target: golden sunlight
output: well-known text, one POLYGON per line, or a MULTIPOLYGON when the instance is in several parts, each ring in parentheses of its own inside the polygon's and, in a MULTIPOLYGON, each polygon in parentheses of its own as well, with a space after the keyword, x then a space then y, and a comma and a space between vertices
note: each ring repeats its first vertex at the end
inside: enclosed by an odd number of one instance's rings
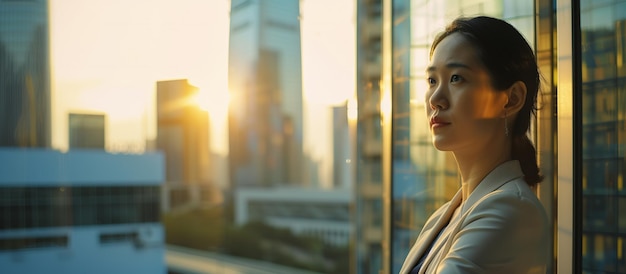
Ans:
POLYGON ((148 102, 148 97, 146 93, 138 89, 125 87, 109 86, 102 86, 91 89, 87 89, 80 93, 78 97, 74 99, 76 102, 70 111, 83 110, 87 111, 104 112, 110 119, 117 120, 132 120, 141 119, 145 115, 148 102))
POLYGON ((189 103, 195 105, 202 110, 207 111, 211 114, 211 109, 210 98, 206 92, 202 90, 200 90, 197 92, 190 98, 189 103))
POLYGON ((357 120, 358 116, 358 106, 357 99, 354 97, 349 100, 348 99, 347 108, 347 115, 349 120, 357 120))
POLYGON ((227 90, 216 88, 205 89, 199 86, 213 86, 209 84, 199 85, 192 84, 195 86, 199 87, 195 96, 191 99, 194 104, 204 111, 208 111, 211 127, 211 144, 210 144, 212 152, 223 155, 228 155, 228 113, 232 98, 227 90))

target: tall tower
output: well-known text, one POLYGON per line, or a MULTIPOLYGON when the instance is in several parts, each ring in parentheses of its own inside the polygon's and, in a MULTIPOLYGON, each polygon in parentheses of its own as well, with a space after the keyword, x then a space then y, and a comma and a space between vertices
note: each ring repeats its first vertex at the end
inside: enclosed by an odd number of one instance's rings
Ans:
POLYGON ((0 147, 51 147, 50 85, 49 45, 48 24, 48 0, 35 0, 33 1, 0 1, 0 147))
POLYGON ((208 112, 201 109, 196 105, 190 102, 198 91, 196 87, 188 83, 186 79, 179 80, 157 81, 157 148, 164 152, 166 163, 166 179, 168 185, 189 185, 208 184, 210 180, 209 121, 208 112))
POLYGON ((232 100, 229 116, 229 160, 231 187, 243 187, 250 186, 263 187, 302 184, 303 133, 301 51, 299 12, 299 0, 280 1, 232 0, 231 11, 229 65, 229 86, 232 100))

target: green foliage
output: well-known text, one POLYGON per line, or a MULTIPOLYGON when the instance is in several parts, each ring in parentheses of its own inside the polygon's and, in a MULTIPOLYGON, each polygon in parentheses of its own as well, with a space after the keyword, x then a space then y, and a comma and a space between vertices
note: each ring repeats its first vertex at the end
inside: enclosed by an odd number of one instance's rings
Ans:
POLYGON ((202 250, 217 250, 221 247, 223 240, 224 228, 224 224, 222 216, 222 209, 217 207, 208 209, 197 209, 182 213, 172 213, 164 214, 162 219, 165 230, 166 243, 202 250))
POLYGON ((230 227, 223 232, 225 232, 223 236, 224 241, 220 249, 225 253, 235 256, 250 258, 255 259, 263 259, 262 254, 263 256, 264 251, 261 245, 261 243, 258 239, 260 236, 255 233, 250 233, 244 230, 236 228, 230 227))
POLYGON ((229 224, 225 221, 228 209, 212 208, 210 209, 199 209, 182 213, 172 213, 163 215, 163 222, 165 227, 167 243, 203 250, 218 251, 229 255, 272 262, 277 264, 326 273, 348 273, 349 265, 349 252, 348 247, 336 247, 329 245, 314 237, 300 236, 293 234, 289 229, 272 227, 262 222, 252 222, 240 227, 229 224))

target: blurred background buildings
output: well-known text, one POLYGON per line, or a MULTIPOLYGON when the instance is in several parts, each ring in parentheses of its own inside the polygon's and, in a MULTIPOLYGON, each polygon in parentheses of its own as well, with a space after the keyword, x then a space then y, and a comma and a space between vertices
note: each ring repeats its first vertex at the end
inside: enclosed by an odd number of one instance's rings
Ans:
MULTIPOLYGON (((396 273, 427 217, 455 193, 459 182, 453 158, 432 148, 424 112, 425 74, 431 41, 454 17, 484 14, 504 19, 516 26, 535 49, 544 81, 531 136, 536 144, 544 181, 536 191, 552 220, 554 256, 549 265, 549 273, 626 273, 626 193, 624 189, 626 108, 624 81, 626 1, 468 0, 424 1, 394 0, 351 0, 354 38, 307 45, 305 35, 308 1, 235 0, 220 2, 230 16, 219 24, 198 24, 194 16, 170 19, 146 6, 130 12, 132 20, 143 22, 125 40, 147 33, 159 38, 150 45, 156 47, 174 40, 177 61, 194 44, 192 36, 179 40, 157 35, 175 22, 190 22, 184 29, 221 27, 228 36, 227 56, 221 66, 229 90, 209 90, 231 95, 205 109, 201 106, 205 84, 186 75, 154 73, 149 79, 139 75, 142 70, 168 62, 169 51, 144 60, 134 43, 123 44, 109 67, 103 62, 81 67, 78 59, 105 54, 87 47, 61 59, 52 57, 51 38, 51 22, 57 22, 47 0, 0 1, 0 255, 0 265, 9 272, 37 273, 44 269, 79 274, 87 268, 120 273, 207 272, 228 269, 261 273, 396 273), (322 70, 340 71, 341 76, 324 80, 322 90, 349 95, 318 110, 304 88, 306 50, 331 45, 325 52, 327 60, 347 58, 333 55, 342 42, 353 44, 355 90, 345 90, 339 82, 350 73, 323 63, 322 70), (92 87, 100 82, 83 73, 79 81, 62 85, 54 68, 68 58, 83 70, 102 66, 117 83, 102 89, 92 87), (215 110, 222 105, 229 105, 223 155, 215 152, 220 133, 212 130, 219 120, 215 110), (133 130, 141 131, 140 147, 117 145, 112 140, 133 130), (150 96, 139 96, 139 90, 114 88, 126 81, 139 81, 150 87, 150 96), (126 57, 137 65, 132 80, 124 80, 118 70, 126 57), (89 106, 72 108, 64 103, 86 94, 98 95, 82 102, 89 106), (53 133, 67 133, 67 147, 52 146, 53 133), (114 116, 116 109, 126 110, 133 118, 114 116), (307 141, 316 142, 328 139, 323 145, 307 148, 307 141), (56 85, 78 90, 53 89, 56 85)), ((109 28, 119 36, 115 22, 86 30, 104 36, 109 28)), ((72 3, 83 12, 63 17, 89 15, 89 7, 72 3)), ((337 6, 324 6, 328 21, 337 6)), ((121 20, 126 9, 119 9, 115 20, 121 20)))

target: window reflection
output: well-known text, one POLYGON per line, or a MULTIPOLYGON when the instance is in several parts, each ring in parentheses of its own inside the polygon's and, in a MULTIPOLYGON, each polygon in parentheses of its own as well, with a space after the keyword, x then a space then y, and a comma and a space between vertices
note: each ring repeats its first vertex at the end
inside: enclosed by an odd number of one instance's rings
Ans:
POLYGON ((619 234, 624 232, 623 191, 623 172, 626 167, 624 161, 624 116, 626 109, 624 105, 624 52, 624 27, 626 14, 625 5, 622 1, 599 2, 595 1, 581 1, 581 19, 582 123, 583 137, 582 141, 583 161, 582 196, 583 211, 582 226, 583 230, 582 245, 583 270, 588 273, 600 272, 615 273, 626 271, 623 254, 623 238, 619 234))
POLYGON ((393 112, 393 151, 392 214, 391 273, 397 273, 405 257, 426 220, 436 209, 452 198, 458 189, 460 182, 457 175, 456 166, 451 154, 437 151, 431 144, 430 134, 425 116, 424 94, 426 89, 425 74, 429 59, 430 44, 436 35, 444 29, 445 25, 458 16, 469 16, 482 14, 505 19, 515 26, 526 37, 530 44, 534 45, 534 1, 503 1, 493 0, 461 1, 457 0, 441 1, 423 1, 417 4, 412 1, 393 1, 394 16, 393 21, 393 112))

